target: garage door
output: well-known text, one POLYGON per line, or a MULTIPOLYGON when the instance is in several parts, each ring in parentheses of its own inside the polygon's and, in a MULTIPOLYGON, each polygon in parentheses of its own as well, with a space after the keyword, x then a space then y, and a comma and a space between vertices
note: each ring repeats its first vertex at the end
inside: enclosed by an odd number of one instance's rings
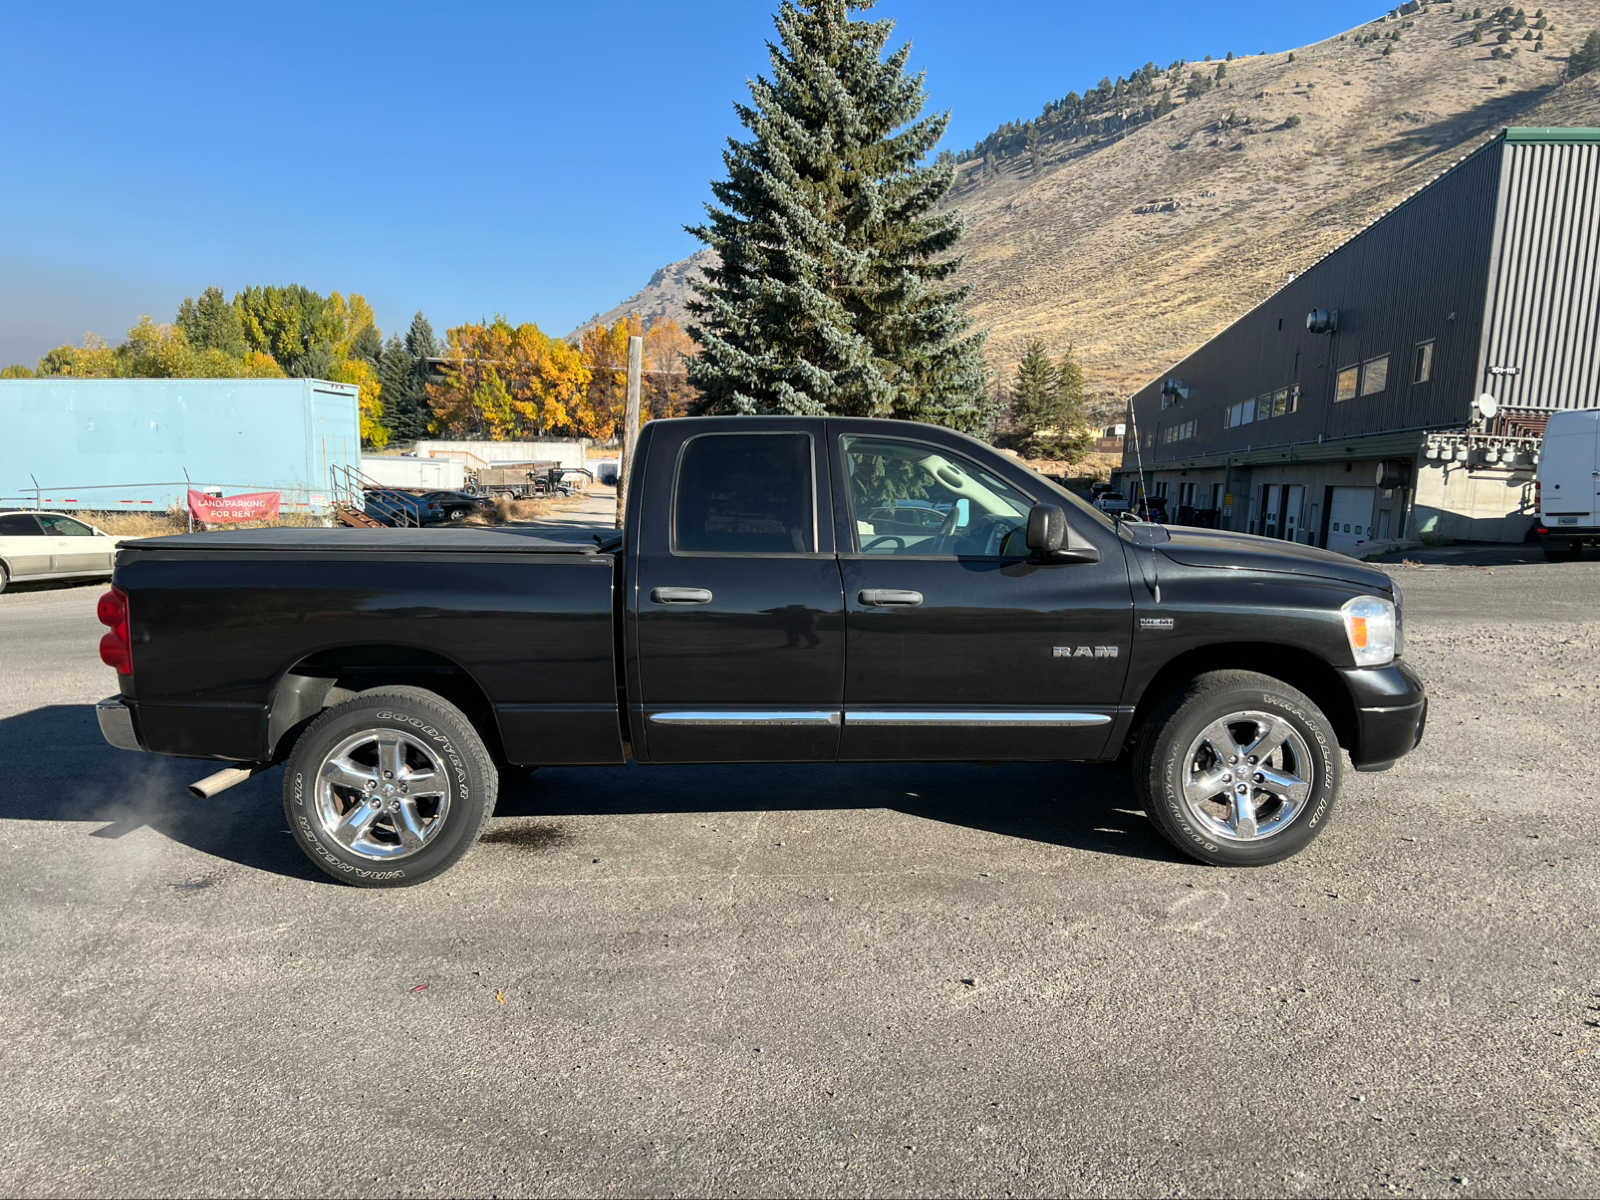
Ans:
POLYGON ((1372 540, 1373 534, 1372 525, 1375 497, 1375 487, 1336 487, 1331 489, 1327 549, 1348 554, 1356 553, 1357 548, 1372 540))

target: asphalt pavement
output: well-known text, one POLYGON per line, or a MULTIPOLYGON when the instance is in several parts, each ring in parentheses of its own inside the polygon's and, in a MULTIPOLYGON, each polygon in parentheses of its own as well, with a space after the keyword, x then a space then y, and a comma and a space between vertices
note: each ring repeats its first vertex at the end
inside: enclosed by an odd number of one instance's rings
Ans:
POLYGON ((441 880, 413 890, 361 891, 331 883, 304 861, 283 824, 278 770, 204 803, 181 787, 210 768, 107 749, 88 706, 115 686, 96 656, 95 586, 16 589, 0 597, 0 1012, 1 1193, 33 1195, 225 1194, 480 1195, 1594 1194, 1600 1190, 1600 827, 1595 762, 1600 564, 1390 567, 1407 588, 1409 655, 1430 686, 1433 706, 1423 747, 1385 775, 1350 775, 1329 829, 1300 857, 1253 872, 1202 867, 1175 856, 1132 807, 1127 781, 1115 768, 980 765, 546 769, 504 798, 482 844, 441 880))

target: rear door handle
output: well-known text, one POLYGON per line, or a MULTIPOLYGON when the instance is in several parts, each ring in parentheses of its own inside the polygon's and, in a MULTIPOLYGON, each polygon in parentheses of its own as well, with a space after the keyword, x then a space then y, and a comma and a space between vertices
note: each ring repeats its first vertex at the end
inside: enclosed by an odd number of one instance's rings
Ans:
POLYGON ((650 595, 653 602, 665 605, 685 605, 710 603, 713 599, 713 592, 709 589, 693 587, 657 587, 652 590, 650 595))
POLYGON ((888 607, 897 606, 916 606, 922 604, 923 596, 921 592, 907 589, 865 589, 859 592, 859 600, 863 605, 888 607))

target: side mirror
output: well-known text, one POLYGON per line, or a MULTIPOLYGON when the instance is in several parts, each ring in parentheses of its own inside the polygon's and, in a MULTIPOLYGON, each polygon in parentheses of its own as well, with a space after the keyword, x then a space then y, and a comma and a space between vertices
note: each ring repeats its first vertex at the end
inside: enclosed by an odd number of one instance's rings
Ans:
POLYGON ((1030 510, 1027 529, 1027 545, 1030 551, 1042 554, 1052 554, 1058 551, 1066 544, 1066 519, 1064 510, 1060 506, 1049 504, 1036 504, 1030 510))
POLYGON ((1050 504, 1037 504, 1030 510, 1027 531, 1027 546, 1039 560, 1060 563, 1083 563, 1100 561, 1100 553, 1094 545, 1073 530, 1061 506, 1050 504))

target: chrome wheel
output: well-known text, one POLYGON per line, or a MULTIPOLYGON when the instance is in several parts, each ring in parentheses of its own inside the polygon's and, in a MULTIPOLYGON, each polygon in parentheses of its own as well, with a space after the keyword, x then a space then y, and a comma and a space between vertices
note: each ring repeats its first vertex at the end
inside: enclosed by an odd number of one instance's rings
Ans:
POLYGON ((451 786, 442 761, 430 748, 397 729, 377 728, 355 733, 337 744, 321 763, 316 781, 316 814, 325 833, 353 853, 373 860, 392 860, 412 855, 431 843, 443 828, 449 811, 451 786))
POLYGON ((1191 818, 1211 836, 1237 842, 1258 841, 1282 832, 1303 812, 1311 796, 1315 780, 1314 760, 1303 736, 1281 716, 1259 711, 1242 711, 1214 720, 1192 741, 1184 758, 1183 799, 1191 818))

